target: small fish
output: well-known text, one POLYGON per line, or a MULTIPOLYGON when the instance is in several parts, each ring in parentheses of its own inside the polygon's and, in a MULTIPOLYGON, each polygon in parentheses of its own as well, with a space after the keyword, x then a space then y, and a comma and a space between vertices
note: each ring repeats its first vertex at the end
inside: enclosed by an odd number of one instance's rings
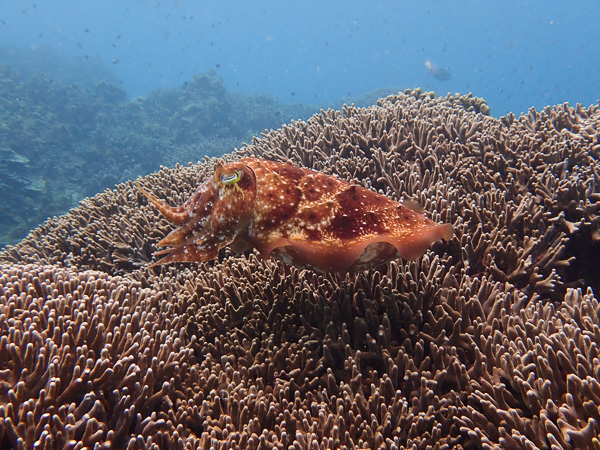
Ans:
POLYGON ((427 60, 425 62, 425 66, 428 70, 429 75, 441 81, 449 81, 452 77, 447 67, 443 68, 433 64, 431 61, 427 60))
POLYGON ((177 262, 194 262, 211 260, 217 258, 219 250, 226 246, 239 253, 255 247, 263 259, 274 257, 294 266, 325 272, 351 272, 379 266, 399 257, 409 260, 422 256, 431 244, 442 239, 449 240, 453 237, 453 225, 436 223, 408 207, 375 192, 319 172, 286 164, 254 158, 244 158, 239 161, 227 164, 218 163, 214 175, 199 186, 183 205, 171 207, 143 189, 138 188, 166 218, 178 227, 156 245, 167 248, 156 253, 164 256, 155 265, 177 262))

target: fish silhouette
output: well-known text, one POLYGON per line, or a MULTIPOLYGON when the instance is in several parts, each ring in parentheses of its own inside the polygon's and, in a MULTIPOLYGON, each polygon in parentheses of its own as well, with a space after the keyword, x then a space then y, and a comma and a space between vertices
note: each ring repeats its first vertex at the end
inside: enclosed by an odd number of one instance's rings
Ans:
POLYGON ((447 67, 443 68, 434 64, 429 60, 425 60, 425 66, 428 70, 429 75, 441 81, 449 81, 452 77, 447 67))

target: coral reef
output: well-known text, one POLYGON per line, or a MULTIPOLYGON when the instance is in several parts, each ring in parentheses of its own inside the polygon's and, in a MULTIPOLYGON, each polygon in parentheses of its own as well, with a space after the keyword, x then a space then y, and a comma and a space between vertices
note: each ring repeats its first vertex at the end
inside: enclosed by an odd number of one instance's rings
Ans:
POLYGON ((0 42, 0 59, 2 65, 10 66, 14 73, 18 73, 20 78, 25 80, 42 74, 47 78, 58 84, 65 86, 76 84, 92 91, 98 82, 120 85, 123 84, 116 75, 112 67, 104 61, 102 57, 90 54, 71 55, 59 51, 52 46, 41 44, 19 46, 0 42))
MULTIPOLYGON (((173 165, 178 162, 196 161, 207 155, 216 156, 231 150, 265 129, 277 127, 293 119, 306 118, 318 109, 299 105, 282 105, 270 97, 257 95, 244 96, 228 92, 220 78, 213 71, 196 77, 178 89, 156 91, 142 98, 128 100, 125 93, 118 85, 98 78, 93 85, 87 76, 85 84, 61 82, 43 73, 20 72, 31 65, 20 64, 16 54, 0 63, 0 197, 5 199, 0 217, 0 247, 20 240, 32 228, 50 216, 63 213, 86 197, 125 181, 157 170, 160 165, 173 165)), ((36 55, 46 55, 40 51, 36 55)))
MULTIPOLYGON (((591 448, 600 432, 600 332, 599 275, 600 259, 600 108, 562 105, 516 118, 512 115, 497 119, 482 114, 487 105, 478 98, 453 96, 441 99, 417 90, 382 99, 377 107, 323 111, 305 122, 293 122, 224 157, 226 161, 252 156, 295 163, 351 180, 398 200, 409 199, 421 203, 434 221, 453 223, 455 239, 435 244, 420 260, 398 261, 374 270, 348 275, 318 274, 257 257, 253 252, 235 256, 225 248, 216 262, 146 268, 156 244, 171 228, 129 181, 86 200, 82 205, 41 225, 19 244, 1 251, 0 302, 0 445, 86 446, 96 442, 107 448, 144 448, 156 444, 163 448, 523 448, 591 448)), ((165 168, 138 181, 143 187, 161 191, 171 204, 180 204, 214 168, 215 158, 194 165, 165 168)))

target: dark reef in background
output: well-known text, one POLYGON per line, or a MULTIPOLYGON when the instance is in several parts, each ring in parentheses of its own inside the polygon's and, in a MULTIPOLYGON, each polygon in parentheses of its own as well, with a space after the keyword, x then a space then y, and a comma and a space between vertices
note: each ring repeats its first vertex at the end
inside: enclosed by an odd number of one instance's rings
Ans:
POLYGON ((19 53, 10 48, 0 47, 0 146, 0 197, 4 199, 0 216, 0 247, 17 242, 31 229, 50 216, 60 214, 75 206, 80 200, 121 182, 155 171, 161 166, 200 160, 206 155, 215 156, 228 152, 266 129, 275 128, 294 119, 308 118, 317 108, 298 105, 284 105, 265 95, 239 95, 227 91, 221 78, 213 71, 196 77, 179 88, 156 91, 144 97, 129 100, 112 74, 98 62, 71 60, 60 61, 56 53, 37 51, 19 53), (82 79, 76 83, 71 74, 81 75, 82 79), (37 62, 32 65, 27 64, 28 58, 37 62))
POLYGON ((93 55, 67 56, 48 46, 19 47, 7 44, 0 44, 0 58, 1 64, 9 65, 14 72, 18 73, 22 79, 27 79, 40 74, 57 83, 66 85, 77 84, 89 89, 93 88, 98 81, 103 81, 119 85, 123 84, 117 77, 111 67, 104 63, 101 58, 93 55))

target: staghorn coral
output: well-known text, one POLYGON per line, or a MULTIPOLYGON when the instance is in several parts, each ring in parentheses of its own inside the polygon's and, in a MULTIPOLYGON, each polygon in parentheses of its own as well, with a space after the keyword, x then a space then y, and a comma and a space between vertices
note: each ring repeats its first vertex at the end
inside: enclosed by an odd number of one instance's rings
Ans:
MULTIPOLYGON (((417 262, 393 262, 377 270, 347 275, 319 274, 260 259, 252 252, 237 257, 224 250, 217 262, 146 269, 156 243, 169 232, 169 226, 129 182, 91 198, 67 214, 44 223, 19 244, 2 252, 0 336, 0 440, 3 444, 86 445, 93 440, 120 448, 168 447, 233 448, 590 448, 600 433, 600 384, 598 276, 600 117, 598 108, 559 106, 517 118, 511 115, 498 119, 479 114, 486 105, 479 98, 440 98, 414 91, 380 100, 379 106, 328 111, 267 133, 224 159, 254 156, 299 164, 354 181, 398 200, 405 198, 420 202, 433 220, 454 224, 456 236, 450 243, 437 243, 417 262)), ((200 164, 162 170, 139 181, 145 187, 161 190, 172 204, 179 204, 214 167, 215 159, 200 164)))

